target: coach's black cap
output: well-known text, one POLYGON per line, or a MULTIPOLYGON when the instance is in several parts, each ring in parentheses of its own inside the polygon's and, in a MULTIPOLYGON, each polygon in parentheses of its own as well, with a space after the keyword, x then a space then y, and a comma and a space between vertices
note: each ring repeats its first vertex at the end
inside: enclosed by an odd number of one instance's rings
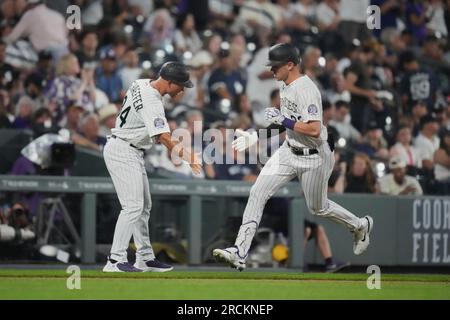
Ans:
POLYGON ((189 79, 189 72, 187 66, 179 62, 169 61, 162 66, 159 74, 162 79, 173 82, 177 84, 191 89, 194 85, 189 79))
POLYGON ((292 61, 295 65, 300 63, 300 54, 298 49, 294 46, 290 44, 282 43, 283 44, 278 44, 271 47, 269 51, 269 60, 266 64, 266 66, 279 66, 285 64, 292 61))

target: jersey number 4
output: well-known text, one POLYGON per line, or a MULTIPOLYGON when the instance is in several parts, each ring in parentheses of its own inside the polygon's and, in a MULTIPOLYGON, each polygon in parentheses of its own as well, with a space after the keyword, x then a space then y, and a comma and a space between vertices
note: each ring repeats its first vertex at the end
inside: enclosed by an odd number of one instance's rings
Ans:
MULTIPOLYGON (((119 115, 119 119, 121 120, 120 127, 121 129, 126 122, 126 119, 131 109, 131 106, 126 107, 128 108, 123 109, 119 115)), ((125 96, 124 101, 122 107, 123 108, 126 103, 127 99, 127 96, 125 96)))

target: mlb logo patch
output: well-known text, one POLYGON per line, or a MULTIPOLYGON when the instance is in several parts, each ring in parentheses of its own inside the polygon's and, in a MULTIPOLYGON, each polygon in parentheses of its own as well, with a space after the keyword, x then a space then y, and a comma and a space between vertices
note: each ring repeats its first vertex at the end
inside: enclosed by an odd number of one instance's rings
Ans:
POLYGON ((308 113, 308 114, 313 115, 317 115, 318 113, 318 109, 316 105, 312 104, 310 105, 309 105, 307 109, 308 113))
POLYGON ((163 119, 161 118, 156 118, 154 121, 154 127, 158 129, 161 129, 165 127, 165 123, 163 119))

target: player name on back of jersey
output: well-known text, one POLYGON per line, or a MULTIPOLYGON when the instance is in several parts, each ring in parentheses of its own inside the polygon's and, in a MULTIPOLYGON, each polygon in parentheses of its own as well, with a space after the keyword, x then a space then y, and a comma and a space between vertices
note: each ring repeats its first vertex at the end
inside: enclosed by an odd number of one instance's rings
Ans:
MULTIPOLYGON (((133 83, 130 89, 131 90, 132 100, 132 104, 135 109, 136 112, 143 108, 143 104, 140 87, 138 82, 139 80, 134 82, 133 83)), ((140 80, 140 81, 144 81, 145 80, 140 80)))

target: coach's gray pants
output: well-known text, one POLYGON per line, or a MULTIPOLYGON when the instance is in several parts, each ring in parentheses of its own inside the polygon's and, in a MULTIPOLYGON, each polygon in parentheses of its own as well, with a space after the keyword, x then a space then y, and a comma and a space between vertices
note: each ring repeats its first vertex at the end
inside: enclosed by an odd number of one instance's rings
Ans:
POLYGON ((293 154, 285 142, 275 153, 266 164, 259 175, 255 183, 251 189, 249 198, 244 212, 243 219, 235 244, 239 250, 238 253, 241 258, 246 258, 253 238, 260 222, 265 205, 268 199, 274 195, 278 189, 286 184, 297 176, 301 183, 307 206, 312 214, 323 217, 344 225, 352 231, 361 227, 360 219, 344 208, 327 198, 328 181, 332 171, 335 162, 334 155, 326 142, 319 148, 319 154, 307 156, 298 156, 293 154))
POLYGON ((127 261, 127 250, 132 235, 136 246, 136 260, 150 260, 155 258, 149 237, 149 228, 148 224, 152 202, 151 201, 148 179, 144 165, 143 152, 132 147, 127 143, 119 139, 110 138, 104 148, 104 157, 106 165, 111 177, 122 208, 116 224, 110 257, 115 260, 122 262, 127 261))

